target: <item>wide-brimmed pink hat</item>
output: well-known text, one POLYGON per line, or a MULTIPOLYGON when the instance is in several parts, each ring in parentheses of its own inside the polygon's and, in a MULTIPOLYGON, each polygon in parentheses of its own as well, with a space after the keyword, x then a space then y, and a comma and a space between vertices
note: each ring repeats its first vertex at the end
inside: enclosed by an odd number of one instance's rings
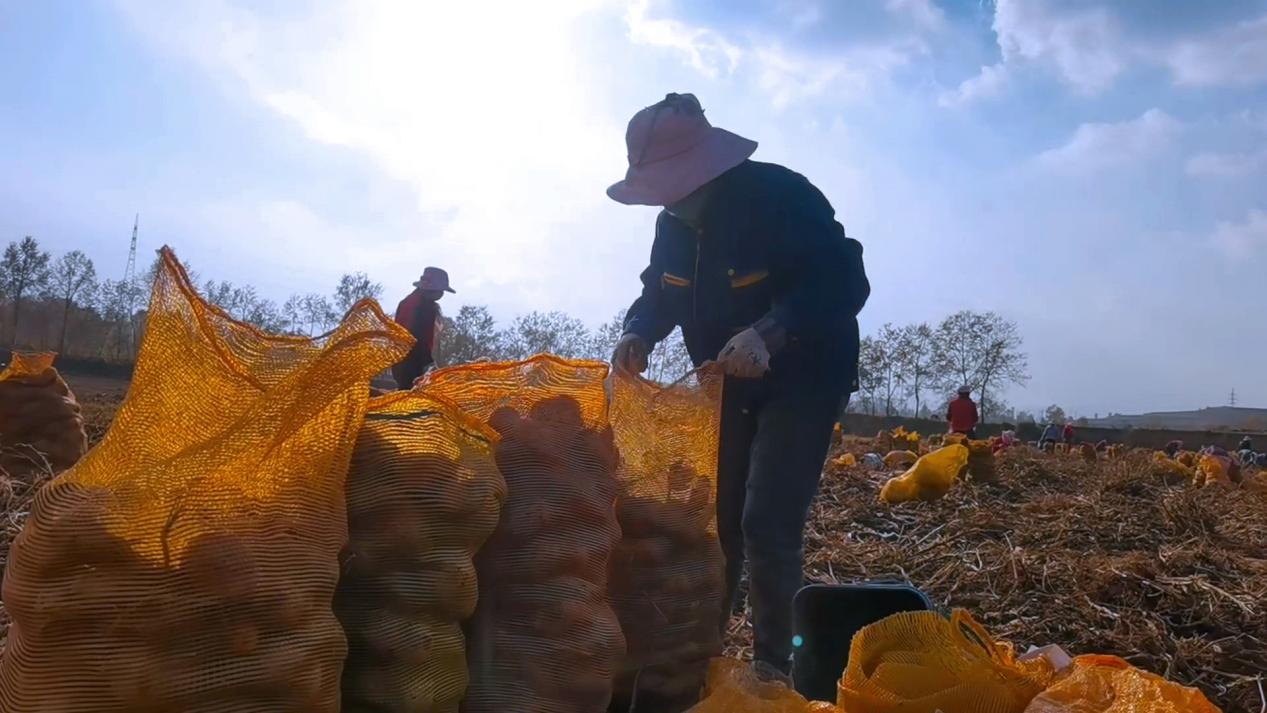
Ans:
POLYGON ((436 267, 426 267, 418 282, 413 283, 415 288, 431 291, 442 291, 452 293, 456 293, 456 291, 450 287, 448 273, 443 269, 436 267))
POLYGON ((608 196, 621 203, 635 205, 667 206, 683 199, 702 186, 750 157, 758 147, 756 142, 710 125, 699 102, 693 94, 671 94, 662 101, 641 110, 629 122, 626 135, 629 165, 625 179, 607 188, 608 196))

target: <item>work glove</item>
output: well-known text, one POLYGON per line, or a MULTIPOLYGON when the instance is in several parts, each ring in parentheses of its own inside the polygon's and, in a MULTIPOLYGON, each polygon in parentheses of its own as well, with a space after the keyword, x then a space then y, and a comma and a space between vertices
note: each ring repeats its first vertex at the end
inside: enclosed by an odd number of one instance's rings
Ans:
POLYGON ((611 360, 613 367, 619 371, 623 371, 635 374, 642 374, 648 367, 648 358, 650 349, 645 340, 636 334, 626 333, 618 341, 611 360))
POLYGON ((748 328, 732 337, 718 355, 717 362, 726 375, 741 378, 759 378, 769 370, 770 353, 763 337, 754 328, 748 328))

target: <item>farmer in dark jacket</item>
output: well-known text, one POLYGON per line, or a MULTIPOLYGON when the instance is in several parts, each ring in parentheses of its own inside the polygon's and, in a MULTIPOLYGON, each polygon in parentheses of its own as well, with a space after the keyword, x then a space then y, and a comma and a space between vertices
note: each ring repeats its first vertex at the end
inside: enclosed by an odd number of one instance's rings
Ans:
POLYGON ((648 267, 641 273, 642 293, 631 305, 612 363, 620 370, 645 371, 649 352, 677 326, 696 366, 715 360, 725 374, 720 437, 717 510, 720 539, 726 558, 728 618, 745 559, 749 563, 757 671, 768 678, 780 678, 789 671, 792 648, 792 597, 802 585, 803 531, 811 499, 815 494, 836 418, 856 387, 859 335, 856 317, 870 293, 859 243, 847 237, 826 197, 804 177, 780 166, 749 161, 757 143, 709 125, 695 96, 674 94, 633 116, 627 132, 629 167, 625 179, 609 188, 608 196, 624 204, 661 206, 648 267))
POLYGON ((409 331, 415 338, 415 344, 404 360, 393 366, 392 373, 399 389, 410 389, 416 379, 424 373, 434 362, 433 351, 440 315, 438 300, 446 293, 456 293, 450 286, 447 272, 437 267, 426 267, 418 282, 414 283, 414 290, 400 302, 395 314, 395 320, 409 331))

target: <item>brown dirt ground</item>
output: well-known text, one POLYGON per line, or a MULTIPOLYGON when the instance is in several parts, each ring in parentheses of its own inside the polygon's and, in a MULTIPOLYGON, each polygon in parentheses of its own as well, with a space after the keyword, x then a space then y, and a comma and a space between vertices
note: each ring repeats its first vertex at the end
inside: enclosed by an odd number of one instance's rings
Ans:
MULTIPOLYGON (((1151 466, 1149 452, 1091 464, 1077 458, 1017 452, 999 460, 1000 485, 958 484, 939 501, 888 505, 878 502, 878 490, 891 473, 827 465, 806 538, 807 577, 816 583, 895 578, 913 581, 942 608, 965 607, 995 635, 1020 647, 1057 643, 1072 653, 1109 653, 1203 691, 1226 711, 1260 711, 1260 675, 1267 670, 1267 494, 1242 487, 1215 486, 1201 489, 1165 478, 1151 466)), ((107 379, 68 377, 82 405, 90 442, 99 441, 122 399, 127 383, 107 379)), ((0 565, 6 564, 9 544, 19 530, 41 478, 32 483, 0 476, 0 504, 3 508, 0 565)), ((732 621, 728 654, 747 656, 751 633, 747 616, 732 621)), ((849 438, 832 453, 867 451, 870 441, 849 438)), ((8 620, 0 605, 0 654, 8 620)))

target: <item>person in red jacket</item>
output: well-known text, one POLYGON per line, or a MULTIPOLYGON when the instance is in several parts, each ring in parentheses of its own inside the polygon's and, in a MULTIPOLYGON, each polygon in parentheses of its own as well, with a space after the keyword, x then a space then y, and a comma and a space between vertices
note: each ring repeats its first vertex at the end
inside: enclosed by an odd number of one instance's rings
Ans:
POLYGON ((400 302, 395 314, 395 320, 407 329, 416 338, 416 343, 404 360, 393 366, 392 372, 399 389, 410 389, 416 379, 424 373, 434 362, 433 351, 440 312, 438 301, 445 292, 456 293, 450 286, 447 272, 437 267, 426 267, 419 281, 414 283, 414 290, 400 302))
POLYGON ((949 423, 949 432, 963 434, 970 438, 975 438, 975 427, 979 421, 979 417, 976 405, 970 398, 970 387, 964 386, 958 390, 958 397, 949 404, 946 418, 949 423))

